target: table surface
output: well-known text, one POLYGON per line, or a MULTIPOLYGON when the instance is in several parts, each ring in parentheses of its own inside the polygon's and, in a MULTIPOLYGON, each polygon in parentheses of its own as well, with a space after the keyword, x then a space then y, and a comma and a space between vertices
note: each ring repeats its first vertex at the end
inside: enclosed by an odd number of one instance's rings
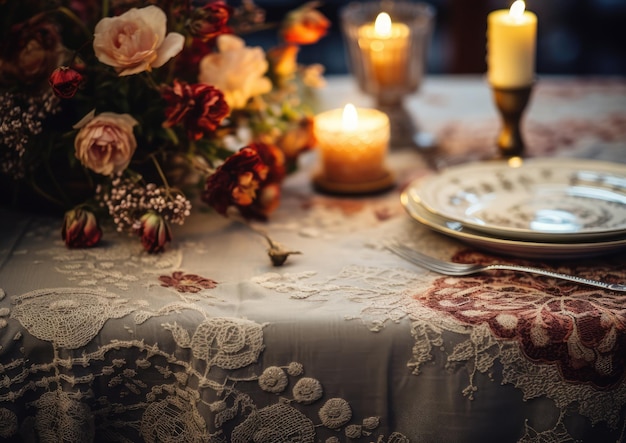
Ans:
MULTIPOLYGON (((291 256, 283 267, 271 267, 264 239, 247 226, 207 211, 197 210, 184 226, 174 229, 174 241, 164 254, 146 255, 138 242, 106 228, 103 245, 92 249, 67 250, 61 240, 59 219, 0 209, 0 438, 47 441, 365 442, 511 442, 620 441, 626 434, 626 296, 539 276, 504 271, 462 278, 441 276, 418 268, 385 251, 384 244, 393 238, 440 257, 462 261, 525 263, 592 278, 626 279, 624 252, 607 257, 549 262, 495 256, 434 232, 412 220, 400 205, 399 193, 412 180, 434 173, 431 168, 483 159, 494 154, 494 141, 499 125, 488 86, 480 77, 431 77, 405 104, 421 128, 438 137, 437 155, 428 159, 415 149, 392 149, 388 162, 397 179, 396 188, 381 195, 353 198, 317 194, 310 185, 317 154, 304 156, 301 169, 286 180, 281 205, 269 223, 253 225, 302 254, 291 256)), ((523 124, 530 156, 581 157, 626 163, 626 80, 599 78, 543 78, 538 81, 523 124)), ((349 77, 336 77, 316 98, 319 111, 350 103, 369 105, 349 77)))

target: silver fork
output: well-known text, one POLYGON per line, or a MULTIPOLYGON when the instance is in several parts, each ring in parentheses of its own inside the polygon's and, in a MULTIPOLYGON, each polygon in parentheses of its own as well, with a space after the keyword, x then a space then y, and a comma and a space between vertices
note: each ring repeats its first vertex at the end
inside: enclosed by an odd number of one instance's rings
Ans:
POLYGON ((626 285, 615 283, 607 283, 581 277, 559 273, 542 269, 520 265, 508 264, 493 264, 487 265, 455 263, 443 261, 423 254, 415 250, 403 245, 395 243, 386 244, 387 249, 399 256, 412 263, 435 272, 446 275, 457 276, 463 276, 493 270, 507 270, 525 272, 538 274, 611 290, 615 291, 626 292, 626 285))

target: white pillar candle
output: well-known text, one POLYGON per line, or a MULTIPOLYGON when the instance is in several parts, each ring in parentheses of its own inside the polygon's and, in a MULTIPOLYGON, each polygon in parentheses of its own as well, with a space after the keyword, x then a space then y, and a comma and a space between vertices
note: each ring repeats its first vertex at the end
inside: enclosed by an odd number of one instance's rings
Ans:
POLYGON ((503 88, 514 88, 528 86, 534 82, 537 18, 535 14, 529 11, 525 11, 524 1, 518 0, 512 4, 510 10, 499 10, 491 12, 488 16, 488 24, 487 37, 488 45, 487 50, 488 80, 492 86, 503 88))
POLYGON ((407 67, 409 51, 409 43, 410 31, 408 26, 404 23, 392 22, 390 15, 382 11, 373 23, 368 23, 360 27, 358 33, 358 42, 366 62, 366 69, 371 70, 373 77, 377 82, 379 87, 390 86, 404 86, 407 82, 407 67))
POLYGON ((314 131, 318 146, 322 166, 321 175, 324 180, 329 182, 351 184, 365 183, 379 180, 388 175, 385 164, 390 134, 389 120, 386 114, 375 109, 357 108, 349 104, 344 108, 324 112, 315 116, 314 131))

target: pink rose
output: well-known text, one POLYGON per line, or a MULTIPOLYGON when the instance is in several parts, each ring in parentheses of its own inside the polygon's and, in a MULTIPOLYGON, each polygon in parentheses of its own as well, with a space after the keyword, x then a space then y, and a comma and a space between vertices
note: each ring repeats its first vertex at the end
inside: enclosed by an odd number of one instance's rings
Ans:
POLYGON ((95 54, 99 61, 107 65, 114 67, 120 76, 130 75, 150 70, 163 65, 182 50, 184 45, 184 36, 173 32, 166 35, 166 14, 158 7, 152 5, 140 9, 134 8, 119 16, 103 18, 96 26, 93 45, 95 54))
POLYGON ((127 114, 120 114, 105 112, 95 116, 95 111, 92 111, 73 127, 80 130, 75 139, 75 155, 83 165, 97 173, 104 175, 111 175, 123 171, 129 164, 137 145, 132 126, 139 124, 134 118, 127 114))

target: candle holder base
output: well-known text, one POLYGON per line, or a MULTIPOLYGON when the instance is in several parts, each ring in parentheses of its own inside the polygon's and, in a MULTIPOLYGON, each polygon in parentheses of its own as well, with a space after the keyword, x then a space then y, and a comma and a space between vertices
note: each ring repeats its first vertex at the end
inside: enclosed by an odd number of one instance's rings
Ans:
POLYGON ((533 86, 533 83, 527 86, 516 88, 505 88, 497 87, 492 85, 493 96, 496 107, 501 117, 502 123, 502 127, 497 139, 497 144, 500 156, 504 158, 508 158, 522 156, 525 150, 525 144, 522 135, 520 126, 523 114, 529 101, 533 86))
POLYGON ((313 184, 316 190, 327 194, 340 195, 364 195, 381 193, 389 190, 395 186, 395 178, 391 172, 385 170, 385 174, 381 178, 374 180, 353 183, 347 182, 340 182, 327 179, 321 171, 313 176, 313 184))
POLYGON ((404 106, 402 102, 395 103, 391 105, 387 104, 382 104, 378 102, 377 109, 383 112, 388 116, 390 123, 390 140, 389 145, 391 149, 415 148, 416 147, 422 149, 429 148, 435 145, 436 141, 434 135, 430 133, 422 131, 415 120, 404 106))

